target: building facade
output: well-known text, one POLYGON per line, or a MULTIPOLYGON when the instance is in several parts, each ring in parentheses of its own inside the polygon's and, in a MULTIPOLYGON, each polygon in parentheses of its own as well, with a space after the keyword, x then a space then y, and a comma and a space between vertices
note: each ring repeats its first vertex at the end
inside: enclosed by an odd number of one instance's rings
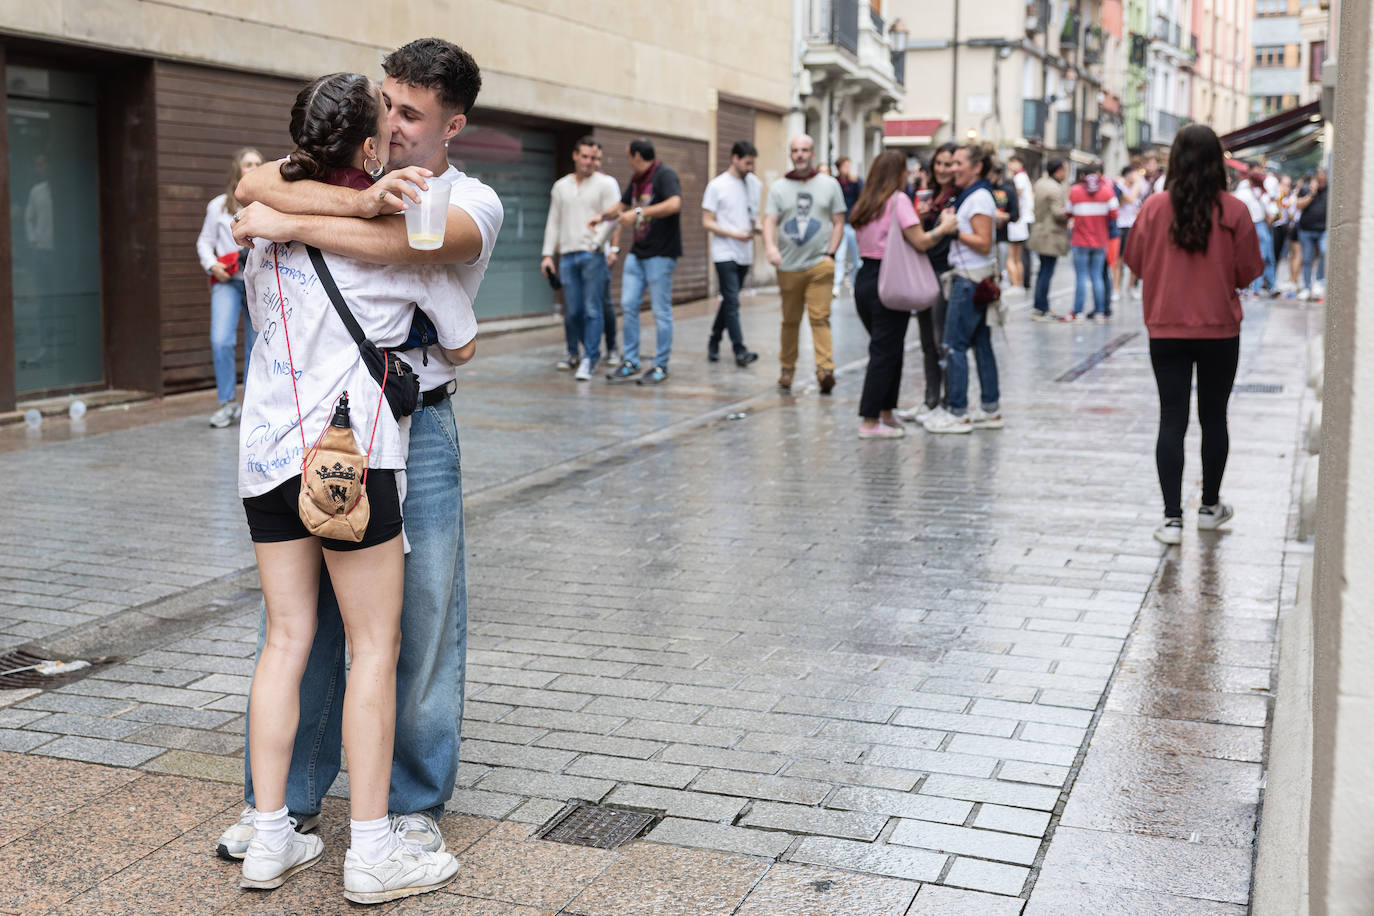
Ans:
POLYGON ((1251 28, 1251 78, 1249 90, 1250 118, 1256 120, 1321 98, 1322 72, 1329 40, 1329 4, 1322 0, 1255 0, 1251 28))
POLYGON ((1218 134, 1226 134, 1251 122, 1249 102, 1250 21, 1253 15, 1253 0, 1193 0, 1192 29, 1198 40, 1197 56, 1193 70, 1193 118, 1214 128, 1218 134))
MULTIPOLYGON (((379 61, 390 49, 427 34, 443 36, 469 49, 483 69, 484 86, 468 126, 449 150, 453 163, 495 187, 507 214, 477 305, 479 319, 549 313, 554 299, 537 269, 550 185, 566 170, 575 138, 592 133, 605 145, 607 171, 624 184, 628 140, 645 135, 682 178, 685 214, 697 213, 705 184, 720 168, 719 152, 740 138, 759 141, 763 177, 785 171, 784 126, 795 95, 794 0, 765 0, 719 17, 673 6, 629 10, 608 0, 588 0, 571 13, 494 0, 431 8, 423 17, 380 15, 375 4, 343 0, 322 16, 314 5, 214 7, 189 0, 57 0, 0 14, 0 65, 6 81, 0 150, 11 167, 0 189, 11 218, 0 224, 0 412, 38 395, 112 387, 161 394, 207 386, 213 378, 209 346, 209 293, 194 247, 207 200, 223 190, 230 153, 247 144, 274 158, 288 152, 287 124, 293 96, 307 79, 344 69, 380 77, 379 61)), ((687 215, 674 294, 683 299, 706 295, 709 270, 705 232, 687 215)))

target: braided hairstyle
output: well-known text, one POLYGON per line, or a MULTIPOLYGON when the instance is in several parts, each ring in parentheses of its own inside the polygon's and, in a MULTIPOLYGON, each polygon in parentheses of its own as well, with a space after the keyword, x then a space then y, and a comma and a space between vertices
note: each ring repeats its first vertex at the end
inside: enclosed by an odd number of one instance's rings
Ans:
POLYGON ((1173 141, 1167 168, 1166 185, 1174 211, 1174 218, 1170 228, 1170 240, 1186 253, 1206 253, 1213 224, 1213 212, 1218 206, 1218 197, 1228 186, 1224 152, 1220 140, 1212 129, 1202 124, 1191 124, 1179 131, 1173 141))
POLYGON ((365 76, 354 73, 336 73, 317 78, 298 93, 292 109, 289 132, 296 146, 279 170, 284 180, 321 179, 330 170, 352 166, 359 147, 369 138, 376 136, 382 102, 377 87, 365 76))

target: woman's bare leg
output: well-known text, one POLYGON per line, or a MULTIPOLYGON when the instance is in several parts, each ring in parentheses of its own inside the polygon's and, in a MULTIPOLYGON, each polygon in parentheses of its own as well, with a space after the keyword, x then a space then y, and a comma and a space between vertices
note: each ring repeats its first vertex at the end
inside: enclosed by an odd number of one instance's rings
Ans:
POLYGON ((1010 286, 1015 288, 1024 286, 1023 264, 1021 256, 1022 242, 1010 242, 1009 247, 1007 269, 1010 286))
POLYGON ((277 811, 284 807, 287 776, 298 723, 300 683, 315 633, 321 549, 315 537, 276 543, 254 543, 266 608, 265 641, 254 672, 249 703, 249 747, 256 807, 261 811, 277 811))
POLYGON ((342 741, 348 759, 351 815, 356 822, 373 820, 387 816, 395 724, 396 671, 400 642, 400 619, 403 583, 403 539, 398 536, 384 543, 356 551, 323 551, 339 605, 351 653, 351 664, 345 696, 342 723, 342 741))

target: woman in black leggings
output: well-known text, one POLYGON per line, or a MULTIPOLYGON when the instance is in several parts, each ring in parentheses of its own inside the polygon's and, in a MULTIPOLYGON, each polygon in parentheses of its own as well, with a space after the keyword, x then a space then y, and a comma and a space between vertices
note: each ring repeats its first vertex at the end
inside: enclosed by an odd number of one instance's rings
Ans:
POLYGON ((1143 279, 1143 313, 1150 339, 1150 353, 1160 399, 1160 424, 1156 448, 1156 462, 1164 503, 1164 519, 1153 536, 1167 546, 1182 543, 1182 481, 1193 372, 1196 365, 1198 411, 1202 434, 1202 495, 1197 524, 1202 531, 1220 528, 1235 514, 1232 506, 1221 501, 1219 493, 1229 449, 1227 405, 1237 369, 1242 308, 1237 290, 1245 288, 1264 271, 1258 236, 1245 205, 1225 191, 1227 180, 1223 149, 1215 133, 1204 125, 1190 125, 1177 133, 1171 150, 1165 192, 1148 197, 1128 238, 1125 260, 1133 273, 1143 279))

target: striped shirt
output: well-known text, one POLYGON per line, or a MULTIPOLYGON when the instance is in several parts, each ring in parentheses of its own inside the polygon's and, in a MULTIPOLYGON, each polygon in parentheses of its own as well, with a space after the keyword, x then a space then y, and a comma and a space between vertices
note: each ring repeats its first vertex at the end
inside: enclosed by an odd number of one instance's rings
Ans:
POLYGON ((1109 221, 1117 220, 1119 204, 1113 186, 1110 182, 1102 181, 1093 192, 1082 182, 1074 185, 1069 192, 1069 214, 1072 220, 1072 246, 1078 247, 1106 249, 1109 237, 1109 221))

